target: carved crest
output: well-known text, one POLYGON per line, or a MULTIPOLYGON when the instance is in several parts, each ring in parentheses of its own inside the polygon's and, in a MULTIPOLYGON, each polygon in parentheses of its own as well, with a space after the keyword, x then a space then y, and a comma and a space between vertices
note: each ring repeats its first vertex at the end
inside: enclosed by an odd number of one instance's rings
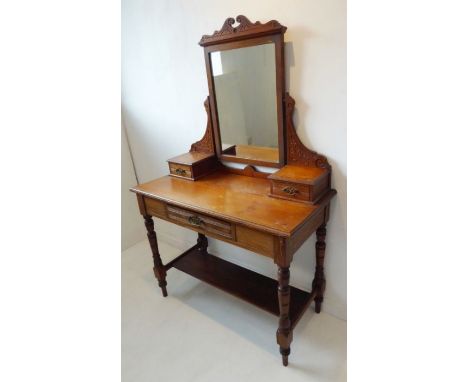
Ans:
POLYGON ((331 168, 325 156, 321 155, 314 151, 308 149, 301 141, 298 136, 293 123, 293 114, 295 103, 294 99, 286 92, 285 104, 286 110, 286 121, 287 147, 287 164, 291 164, 314 167, 329 169, 331 168))
POLYGON ((269 34, 278 33, 284 33, 287 28, 275 20, 272 20, 264 24, 263 24, 258 21, 253 24, 246 16, 240 15, 235 18, 237 19, 231 18, 226 19, 222 27, 219 31, 215 31, 212 35, 203 35, 198 45, 205 46, 224 41, 232 40, 269 34), (240 24, 235 27, 233 26, 236 21, 240 24))
POLYGON ((204 105, 207 115, 207 125, 205 133, 202 139, 192 144, 191 147, 190 152, 216 153, 215 152, 212 124, 211 121, 211 116, 209 106, 209 98, 208 96, 204 103, 204 105))

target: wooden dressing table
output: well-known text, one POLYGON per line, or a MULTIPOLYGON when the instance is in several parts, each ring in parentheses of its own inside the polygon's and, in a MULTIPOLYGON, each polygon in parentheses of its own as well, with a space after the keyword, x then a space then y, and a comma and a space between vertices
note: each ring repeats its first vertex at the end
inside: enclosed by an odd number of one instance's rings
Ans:
POLYGON ((226 20, 221 30, 209 36, 203 36, 199 44, 204 47, 210 95, 205 102, 208 121, 204 137, 192 145, 189 152, 168 160, 170 175, 136 186, 130 190, 136 193, 140 211, 144 218, 154 263, 154 273, 164 296, 167 296, 166 271, 175 268, 234 295, 279 317, 277 338, 284 365, 287 366, 293 329, 313 299, 316 313, 320 312, 325 286, 324 268, 326 225, 329 218, 330 202, 337 192, 330 187, 331 167, 324 156, 308 149, 300 142, 293 125, 294 100, 284 90, 284 35, 286 28, 274 20, 264 24, 251 22, 244 16, 237 16, 238 27, 232 17, 226 20), (278 280, 274 280, 209 254, 207 236, 241 247, 272 259, 278 267, 278 280), (153 216, 198 232, 198 239, 195 245, 165 265, 161 260, 153 220, 153 216), (315 275, 309 293, 289 285, 289 268, 295 252, 315 231, 317 235, 315 275), (242 102, 246 90, 253 92, 263 88, 270 105, 262 109, 257 105, 252 106, 253 100, 242 102), (245 116, 234 124, 240 132, 232 131, 225 107, 235 107, 236 101, 239 108, 235 111, 245 116), (249 75, 255 62, 263 62, 254 76, 260 78, 253 88, 248 88, 250 80, 242 84, 242 74, 249 75), (275 83, 273 98, 267 82, 261 83, 263 74, 271 75, 275 83), (279 169, 272 174, 256 171, 255 165, 267 166, 279 169), (260 110, 276 109, 274 127, 260 119, 271 120, 272 116, 260 110), (236 169, 225 166, 222 161, 248 164, 244 169, 236 169), (213 54, 219 54, 223 70, 216 69, 213 54), (235 100, 231 99, 232 89, 240 91, 235 100), (266 125, 266 130, 260 134, 253 130, 266 125), (270 51, 273 63, 265 63, 270 51), (241 130, 246 132, 247 139, 242 138, 241 130), (257 118, 257 123, 246 123, 257 118), (223 91, 223 85, 230 93, 223 91))

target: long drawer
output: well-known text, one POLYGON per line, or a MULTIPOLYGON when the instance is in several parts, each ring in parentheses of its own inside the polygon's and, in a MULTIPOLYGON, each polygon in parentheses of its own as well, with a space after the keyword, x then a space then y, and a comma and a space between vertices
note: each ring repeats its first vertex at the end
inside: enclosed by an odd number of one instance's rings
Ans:
POLYGON ((163 219, 178 225, 194 229, 199 232, 215 238, 238 246, 262 255, 272 258, 279 249, 276 238, 272 235, 256 229, 233 223, 228 222, 222 219, 209 216, 191 211, 182 207, 173 206, 159 200, 148 198, 144 198, 144 204, 141 213, 146 214, 163 219))
POLYGON ((233 240, 235 240, 235 228, 231 223, 187 210, 182 208, 168 205, 167 208, 167 217, 171 220, 185 225, 194 227, 198 230, 202 231, 233 240))

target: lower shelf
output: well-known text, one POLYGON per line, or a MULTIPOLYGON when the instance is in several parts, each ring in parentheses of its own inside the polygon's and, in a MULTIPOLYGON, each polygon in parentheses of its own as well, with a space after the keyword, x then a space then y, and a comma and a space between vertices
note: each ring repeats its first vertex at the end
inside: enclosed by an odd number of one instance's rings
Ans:
MULTIPOLYGON (((279 317, 279 309, 277 293, 277 281, 209 254, 203 254, 197 249, 192 249, 185 255, 174 261, 172 265, 175 268, 209 284, 227 292, 279 317)), ((290 289, 290 318, 293 328, 314 297, 312 294, 291 286, 290 289)))

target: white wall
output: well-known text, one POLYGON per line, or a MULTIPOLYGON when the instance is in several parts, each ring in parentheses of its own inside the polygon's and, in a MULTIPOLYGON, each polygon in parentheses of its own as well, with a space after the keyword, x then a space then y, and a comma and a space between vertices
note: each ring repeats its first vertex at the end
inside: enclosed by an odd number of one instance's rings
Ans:
POLYGON ((129 192, 129 188, 136 185, 137 181, 133 167, 131 156, 125 132, 125 128, 122 123, 121 130, 121 247, 122 251, 137 243, 146 237, 146 230, 144 226, 143 220, 139 212, 134 194, 129 192))
MULTIPOLYGON (((286 46, 286 89, 296 100, 295 121, 299 136, 308 147, 327 156, 333 168, 333 185, 338 191, 338 197, 333 201, 328 229, 327 254, 325 259, 327 286, 323 310, 342 318, 346 318, 346 50, 346 0, 297 0, 287 2, 283 0, 239 0, 235 2, 163 0, 159 1, 122 0, 122 97, 123 113, 139 181, 145 182, 168 173, 166 159, 188 151, 191 144, 203 135, 207 123, 203 103, 208 93, 203 52, 198 43, 201 36, 220 29, 226 18, 244 14, 252 21, 276 19, 288 28, 285 36, 286 46)), ((275 267, 272 261, 260 256, 252 256, 245 251, 210 239, 210 250, 232 261, 275 278, 275 267)), ((292 284, 302 288, 310 288, 315 264, 314 255, 315 235, 298 250, 291 268, 292 284)), ((183 247, 195 238, 193 232, 159 221, 155 224, 161 237, 183 247)))

